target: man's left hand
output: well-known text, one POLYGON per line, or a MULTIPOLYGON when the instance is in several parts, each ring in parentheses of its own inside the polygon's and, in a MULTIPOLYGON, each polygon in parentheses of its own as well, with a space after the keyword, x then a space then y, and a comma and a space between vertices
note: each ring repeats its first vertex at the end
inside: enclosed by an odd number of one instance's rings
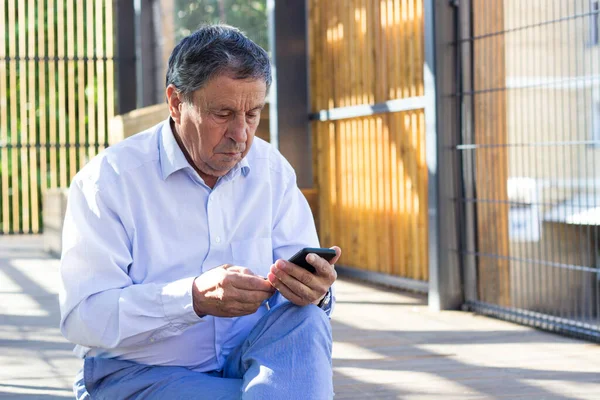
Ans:
POLYGON ((277 260, 275 264, 271 266, 270 272, 267 278, 276 289, 286 298, 291 302, 299 306, 304 306, 310 304, 318 304, 325 295, 337 277, 334 265, 341 255, 341 250, 338 246, 331 247, 336 251, 336 255, 330 262, 314 254, 307 255, 307 261, 317 270, 314 274, 294 264, 284 260, 277 260))

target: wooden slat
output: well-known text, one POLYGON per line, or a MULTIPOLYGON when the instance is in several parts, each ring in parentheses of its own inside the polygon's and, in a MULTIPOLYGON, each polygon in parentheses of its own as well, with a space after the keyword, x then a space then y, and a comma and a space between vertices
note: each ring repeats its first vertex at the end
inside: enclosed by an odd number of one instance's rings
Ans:
POLYGON ((373 87, 374 78, 373 73, 373 63, 371 55, 373 51, 373 41, 374 43, 373 35, 369 33, 373 31, 372 16, 372 10, 370 6, 371 2, 370 0, 364 0, 363 5, 365 13, 364 12, 365 40, 365 51, 363 54, 365 65, 365 89, 364 104, 374 104, 374 100, 375 102, 373 87))
MULTIPOLYGON (((398 137, 400 157, 401 162, 399 166, 399 191, 400 213, 402 217, 403 225, 403 229, 400 242, 398 244, 402 249, 403 256, 400 262, 400 276, 409 277, 410 251, 409 243, 410 237, 409 227, 410 223, 409 212, 407 205, 407 182, 409 178, 408 173, 406 154, 410 151, 407 145, 408 134, 405 122, 405 113, 398 113, 397 116, 398 137)), ((403 72, 407 71, 404 68, 403 72)))
MULTIPOLYGON (((408 0, 401 0, 401 18, 400 47, 402 54, 403 60, 410 59, 410 45, 408 15, 408 0)), ((409 71, 411 67, 411 64, 406 62, 402 62, 402 71, 401 75, 403 79, 401 84, 402 98, 406 98, 410 97, 410 90, 409 71)))
MULTIPOLYGON (((332 246, 334 238, 334 232, 333 222, 335 218, 334 214, 339 206, 339 198, 336 197, 337 191, 336 192, 335 180, 331 175, 336 172, 332 164, 335 163, 335 131, 330 123, 323 123, 319 131, 322 136, 322 180, 323 184, 318 191, 324 193, 323 200, 320 204, 322 223, 323 234, 327 246, 332 246)), ((328 16, 329 3, 324 3, 320 9, 320 17, 319 24, 316 30, 315 40, 321 43, 322 65, 318 79, 326 84, 321 84, 320 97, 318 100, 319 108, 326 108, 328 104, 328 89, 331 82, 326 78, 329 74, 329 46, 326 23, 328 16)))
MULTIPOLYGON (((417 158, 417 176, 419 208, 417 216, 417 226, 418 238, 417 238, 419 258, 419 267, 417 279, 422 280, 428 280, 428 254, 427 247, 422 245, 422 243, 428 243, 428 212, 427 208, 428 190, 428 173, 426 159, 426 141, 425 130, 426 132, 424 110, 417 111, 417 131, 418 139, 416 152, 417 158)), ((415 22, 417 57, 420 64, 424 65, 425 48, 424 47, 424 13, 422 0, 414 0, 415 4, 415 22)), ((416 68, 415 78, 416 92, 418 96, 424 95, 424 82, 423 67, 416 68)))
POLYGON ((339 135, 339 131, 336 126, 336 122, 330 122, 328 125, 328 135, 329 137, 327 142, 329 157, 327 169, 330 181, 332 198, 330 209, 330 218, 329 225, 332 244, 337 244, 340 230, 339 223, 341 219, 341 212, 343 200, 340 188, 341 182, 340 165, 341 151, 339 135))
MULTIPOLYGON (((407 3, 407 16, 408 18, 406 26, 408 30, 408 41, 409 45, 407 57, 411 60, 416 60, 418 56, 416 40, 417 40, 415 29, 414 19, 415 19, 414 0, 408 0, 407 3)), ((410 96, 412 97, 417 95, 416 80, 416 69, 422 69, 422 64, 418 66, 414 63, 409 63, 409 68, 410 96)))
POLYGON ((419 126, 418 131, 420 135, 418 154, 419 154, 419 172, 418 181, 420 186, 419 197, 420 201, 419 216, 419 225, 418 229, 420 234, 418 241, 420 245, 419 249, 421 254, 420 275, 417 279, 424 280, 429 280, 429 257, 428 246, 423 246, 424 243, 428 243, 429 222, 428 209, 428 185, 429 179, 428 168, 426 158, 426 135, 425 114, 424 110, 419 112, 419 126))
POLYGON ((351 217, 351 194, 348 189, 351 177, 349 172, 350 168, 350 161, 348 151, 348 141, 349 143, 348 132, 346 131, 345 120, 335 122, 338 138, 340 151, 339 154, 340 160, 339 169, 340 185, 338 191, 341 202, 341 211, 338 222, 340 227, 338 234, 340 245, 347 249, 348 256, 353 259, 355 249, 351 249, 351 244, 349 239, 350 235, 349 229, 351 225, 347 222, 351 217))
MULTIPOLYGON (((392 243, 392 247, 390 251, 390 273, 397 275, 399 272, 400 254, 404 249, 398 245, 403 225, 399 211, 398 196, 398 186, 400 178, 398 174, 398 151, 399 145, 397 137, 397 112, 389 116, 390 146, 390 187, 389 187, 391 199, 390 212, 390 239, 392 243)), ((389 99, 395 99, 399 97, 400 73, 400 52, 399 48, 400 40, 400 0, 392 1, 391 19, 393 24, 390 30, 391 39, 389 40, 388 47, 391 72, 389 84, 389 99)))
POLYGON ((368 127, 368 118, 358 118, 358 132, 361 138, 360 142, 361 146, 359 150, 360 154, 359 158, 361 161, 361 179, 362 181, 360 186, 362 194, 362 205, 364 209, 364 218, 361 225, 361 236, 362 246, 366 248, 358 261, 361 267, 366 268, 373 263, 371 245, 372 227, 374 223, 372 216, 370 181, 371 181, 369 161, 370 159, 369 151, 370 141, 368 127))
POLYGON ((96 31, 94 27, 95 21, 94 16, 95 11, 94 2, 88 2, 86 9, 86 53, 88 58, 87 67, 87 82, 90 89, 94 91, 88 94, 87 102, 88 106, 87 115, 88 119, 87 130, 87 143, 88 141, 87 156, 90 160, 96 153, 95 149, 96 137, 96 115, 95 92, 97 90, 93 84, 95 80, 95 62, 92 60, 95 55, 95 46, 94 35, 96 31))
POLYGON ((391 202, 390 196, 391 192, 390 188, 391 184, 390 179, 391 174, 390 169, 390 140, 389 123, 391 114, 381 115, 382 126, 381 139, 382 145, 382 153, 381 160, 383 184, 382 187, 382 226, 382 234, 384 247, 382 261, 379 268, 380 272, 391 273, 392 269, 391 249, 395 246, 391 239, 391 232, 395 227, 392 225, 391 202))
MULTIPOLYGON (((7 146, 0 147, 0 166, 1 190, 2 212, 1 217, 2 221, 1 228, 1 233, 8 233, 10 230, 10 208, 9 185, 9 156, 7 146)), ((7 37, 7 32, 10 27, 8 23, 5 6, 0 7, 0 23, 4 25, 8 29, 0 29, 0 93, 8 93, 7 79, 8 80, 7 72, 9 68, 4 58, 9 54, 6 43, 7 37)), ((9 106, 7 96, 0 96, 0 143, 9 144, 8 131, 9 133, 8 112, 9 106)))
MULTIPOLYGON (((113 28, 113 11, 112 7, 113 3, 112 0, 105 0, 105 29, 104 34, 105 38, 105 54, 107 58, 106 67, 106 82, 105 87, 106 93, 106 115, 107 121, 113 117, 115 112, 114 67, 113 56, 114 58, 114 44, 112 39, 114 35, 113 28)), ((106 133, 103 144, 108 143, 108 134, 106 133)))
MULTIPOLYGON (((25 0, 19 0, 17 9, 19 28, 18 34, 19 58, 19 97, 20 111, 19 115, 20 121, 19 129, 20 137, 20 144, 27 144, 29 135, 28 116, 29 107, 28 88, 28 74, 27 70, 28 64, 25 60, 27 56, 27 42, 26 29, 27 23, 26 4, 25 0)), ((29 232, 30 228, 30 203, 28 151, 26 145, 20 148, 20 172, 19 176, 21 195, 20 213, 22 223, 19 230, 21 232, 29 232)), ((18 186, 12 190, 19 190, 18 186)))
MULTIPOLYGON (((329 139, 328 125, 324 123, 313 122, 318 146, 316 155, 317 171, 318 176, 317 179, 318 184, 317 189, 319 193, 319 226, 322 245, 331 246, 331 232, 330 228, 332 199, 331 194, 333 190, 329 181, 329 155, 327 143, 329 139)), ((312 7, 316 9, 316 18, 311 25, 312 39, 313 44, 318 51, 312 55, 314 64, 316 65, 314 72, 315 76, 315 85, 320 81, 325 81, 324 70, 325 72, 325 55, 327 43, 323 34, 323 24, 326 5, 319 7, 315 6, 317 0, 313 0, 312 7)), ((311 100, 314 104, 313 111, 324 108, 324 85, 320 85, 312 92, 311 100)))
POLYGON ((78 150, 76 168, 78 170, 86 163, 86 149, 84 145, 86 140, 86 131, 87 127, 86 120, 87 115, 85 87, 86 87, 85 61, 83 60, 86 55, 85 48, 85 41, 84 26, 85 20, 84 7, 93 5, 93 2, 86 2, 80 1, 76 3, 76 26, 77 48, 77 55, 78 59, 77 66, 77 96, 78 100, 77 109, 77 124, 78 122, 76 142, 79 145, 78 150))
MULTIPOLYGON (((318 98, 318 87, 316 84, 316 77, 318 74, 319 63, 317 63, 319 48, 315 39, 315 28, 317 24, 319 11, 318 7, 314 7, 314 0, 308 0, 308 20, 313 22, 307 25, 307 34, 308 48, 307 52, 309 65, 309 88, 311 95, 309 99, 309 106, 311 114, 317 111, 315 105, 316 98, 318 98)), ((312 139, 316 139, 314 133, 316 124, 312 124, 314 128, 310 131, 313 133, 312 139)), ((317 158, 313 157, 313 171, 315 171, 316 164, 314 164, 317 158)), ((313 179, 318 179, 316 171, 313 175, 313 179)), ((313 143, 317 143, 314 140, 313 143)))
POLYGON ((415 62, 417 92, 416 90, 417 96, 422 96, 425 94, 424 89, 424 69, 422 66, 424 63, 425 50, 424 27, 424 11, 423 0, 415 0, 415 9, 416 39, 417 56, 420 61, 421 66, 417 65, 420 63, 415 62))
MULTIPOLYGON (((418 187, 420 183, 418 179, 416 156, 418 143, 418 136, 416 118, 416 111, 408 112, 410 127, 410 151, 408 154, 411 181, 409 202, 411 214, 411 252, 412 258, 410 266, 411 273, 409 277, 414 279, 419 276, 419 244, 418 240, 419 236, 418 227, 418 187)), ((411 87, 413 91, 415 90, 414 79, 411 87)))
MULTIPOLYGON (((47 143, 47 137, 48 129, 46 112, 47 110, 47 91, 46 93, 47 69, 48 63, 45 61, 39 61, 39 68, 38 82, 39 86, 39 96, 37 96, 39 100, 39 126, 40 160, 39 164, 40 180, 40 197, 37 204, 40 204, 47 187, 47 150, 45 146, 47 143)), ((38 8, 37 31, 38 53, 41 58, 46 57, 46 45, 45 41, 46 25, 46 6, 45 1, 37 1, 38 8)), ((36 209, 36 213, 38 217, 41 211, 39 205, 36 209)), ((38 230, 41 228, 38 225, 38 230)))
MULTIPOLYGON (((53 59, 57 54, 55 40, 56 38, 54 33, 56 24, 55 13, 55 0, 48 0, 48 14, 47 12, 48 26, 47 32, 48 34, 48 56, 50 60, 48 64, 48 78, 49 108, 49 122, 48 137, 49 143, 58 143, 57 120, 56 116, 57 112, 57 89, 56 74, 57 70, 56 63, 53 59)), ((50 174, 50 187, 54 188, 58 187, 59 181, 59 173, 57 161, 58 148, 52 147, 48 149, 50 164, 48 173, 50 174)))
POLYGON ((58 142, 60 145, 58 152, 58 166, 59 183, 60 187, 68 187, 67 154, 66 148, 67 138, 67 119, 68 117, 66 107, 66 85, 65 66, 66 62, 64 59, 66 54, 65 49, 65 33, 64 2, 59 0, 57 3, 57 52, 58 60, 57 64, 58 76, 57 80, 58 98, 58 110, 57 114, 58 128, 58 142))
MULTIPOLYGON (((507 180, 508 176, 507 151, 505 147, 498 147, 493 149, 480 149, 475 152, 475 179, 477 190, 477 197, 481 199, 493 199, 498 203, 494 204, 477 202, 477 221, 478 251, 483 254, 497 254, 505 257, 509 255, 508 232, 507 180)), ((474 99, 474 125, 475 143, 480 144, 503 144, 507 142, 506 112, 506 94, 503 90, 490 93, 475 94, 474 99)), ((473 44, 474 86, 475 91, 505 86, 504 35, 496 35, 490 38, 475 40, 473 44), (494 58, 494 68, 487 68, 491 54, 494 58)), ((480 298, 484 301, 510 307, 510 290, 509 261, 501 257, 479 257, 478 262, 479 286, 480 298)), ((490 13, 484 0, 475 0, 473 4, 473 35, 478 36, 485 32, 499 32, 504 29, 503 0, 496 1, 494 5, 495 13, 490 13)))
POLYGON ((366 55, 368 50, 368 35, 366 35, 367 29, 367 19, 366 0, 358 0, 359 14, 359 42, 360 46, 359 49, 360 58, 359 56, 360 76, 359 98, 360 104, 368 104, 369 100, 367 82, 368 77, 367 74, 368 63, 366 55))
POLYGON ((398 245, 402 234, 402 215, 399 206, 399 186, 400 182, 399 167, 400 160, 398 136, 398 113, 390 114, 390 129, 391 145, 390 158, 391 170, 390 186, 392 202, 391 207, 393 228, 391 232, 393 247, 391 252, 392 258, 392 269, 391 273, 397 275, 400 273, 400 265, 402 258, 403 247, 398 245))
POLYGON ((399 80, 401 64, 400 60, 401 52, 400 48, 401 40, 399 40, 401 36, 400 26, 401 28, 400 11, 400 0, 392 0, 392 15, 393 27, 391 30, 392 39, 389 43, 390 55, 390 64, 393 72, 390 77, 389 99, 396 99, 400 97, 399 91, 398 89, 400 84, 399 80))
POLYGON ((37 102, 38 98, 36 88, 36 63, 33 59, 36 53, 36 37, 35 0, 29 0, 27 10, 27 24, 28 28, 27 35, 27 53, 30 59, 28 66, 28 127, 29 133, 27 142, 30 146, 28 155, 29 159, 29 172, 27 176, 24 176, 23 186, 28 186, 30 193, 30 210, 31 216, 30 225, 24 229, 26 232, 39 233, 40 222, 39 219, 39 209, 38 172, 38 161, 36 145, 38 143, 37 136, 37 121, 36 110, 38 109, 37 102))
POLYGON ((377 175, 376 162, 377 162, 376 153, 376 142, 377 138, 376 133, 376 128, 375 117, 367 117, 366 120, 368 124, 366 128, 369 138, 367 146, 368 152, 367 160, 366 164, 369 172, 369 185, 367 189, 369 193, 370 202, 369 209, 371 214, 371 218, 369 218, 369 239, 371 251, 368 258, 367 269, 372 270, 378 264, 379 254, 377 239, 378 223, 379 221, 374 217, 377 209, 377 183, 379 179, 377 175))
MULTIPOLYGON (((385 257, 385 264, 382 272, 390 274, 394 272, 394 255, 395 245, 393 232, 398 228, 394 215, 393 207, 392 174, 393 167, 391 157, 392 148, 394 144, 394 139, 392 129, 393 114, 386 114, 383 119, 384 124, 383 141, 384 146, 383 151, 384 178, 385 182, 384 191, 385 200, 384 198, 385 219, 383 222, 385 231, 384 234, 387 245, 385 257)), ((394 89, 397 79, 397 68, 395 64, 395 54, 397 51, 395 33, 396 22, 394 18, 394 4, 393 0, 386 0, 386 12, 385 17, 387 21, 385 33, 385 41, 383 50, 386 54, 385 66, 386 68, 386 85, 383 89, 384 93, 386 99, 393 99, 394 89)))
POLYGON ((106 86, 105 65, 103 58, 105 56, 104 45, 104 31, 103 27, 104 3, 105 0, 95 0, 95 12, 96 22, 95 26, 96 34, 96 57, 98 57, 96 62, 97 96, 97 107, 98 139, 99 149, 101 149, 103 144, 107 139, 106 124, 106 105, 105 90, 106 86))
MULTIPOLYGON (((358 207, 356 192, 356 164, 353 158, 354 138, 350 119, 340 122, 345 132, 345 147, 344 151, 346 158, 346 186, 345 193, 347 197, 346 215, 344 221, 345 225, 346 243, 347 248, 351 250, 351 257, 356 260, 358 256, 358 244, 356 228, 360 226, 361 221, 359 215, 356 211, 358 207)), ((351 64, 342 60, 348 60, 351 56, 350 51, 349 10, 348 4, 344 2, 338 2, 338 33, 339 37, 338 46, 338 64, 341 68, 338 78, 338 87, 340 87, 339 102, 340 107, 351 105, 351 89, 352 79, 351 64)))
MULTIPOLYGON (((373 156, 372 151, 375 145, 374 141, 375 137, 371 125, 373 118, 371 117, 361 118, 363 127, 363 134, 366 139, 365 146, 363 151, 364 157, 364 165, 366 177, 365 187, 367 218, 365 229, 366 238, 365 239, 370 249, 366 255, 366 260, 364 268, 371 270, 377 263, 377 247, 376 236, 377 222, 374 215, 375 207, 375 193, 374 186, 375 180, 373 168, 373 156)), ((374 28, 372 21, 373 11, 371 5, 371 1, 368 0, 363 2, 364 11, 363 16, 363 23, 365 40, 364 65, 364 76, 365 76, 363 101, 367 104, 372 104, 375 100, 373 83, 375 78, 374 73, 374 65, 372 56, 374 43, 373 35, 370 33, 374 28)))
MULTIPOLYGON (((357 43, 358 41, 356 35, 355 8, 356 7, 355 0, 348 0, 346 7, 346 16, 347 20, 346 25, 348 48, 348 53, 352 58, 357 52, 357 43)), ((350 84, 348 96, 349 96, 349 105, 355 105, 359 104, 357 95, 358 87, 357 61, 349 64, 350 76, 350 84)))
MULTIPOLYGON (((330 229, 333 243, 340 245, 342 243, 340 235, 341 229, 340 225, 343 217, 343 206, 344 202, 343 195, 341 188, 342 183, 341 168, 342 147, 341 146, 341 135, 338 123, 335 121, 328 124, 330 140, 328 144, 330 148, 330 152, 333 156, 329 162, 330 178, 334 185, 333 188, 336 198, 337 207, 332 207, 330 229)), ((326 74, 332 78, 328 80, 328 84, 324 99, 328 108, 335 107, 335 89, 334 73, 335 69, 334 36, 334 32, 330 25, 331 20, 335 10, 333 2, 329 2, 324 10, 326 11, 323 28, 327 34, 326 61, 326 74)))
MULTIPOLYGON (((76 55, 75 50, 75 15, 74 4, 75 0, 66 0, 67 45, 67 72, 68 108, 68 122, 67 143, 74 145, 77 143, 77 114, 76 91, 76 82, 75 69, 76 63, 74 59, 76 55)), ((68 155, 68 164, 69 170, 68 181, 70 182, 76 173, 77 169, 76 157, 77 157, 75 146, 69 146, 68 155)))
POLYGON ((385 65, 387 57, 385 49, 386 45, 385 29, 384 25, 387 21, 386 11, 387 7, 386 0, 378 0, 373 2, 374 10, 373 14, 374 18, 374 22, 375 50, 373 54, 374 66, 374 70, 377 77, 376 81, 374 83, 376 96, 375 103, 379 103, 387 100, 386 96, 387 78, 387 70, 385 65))

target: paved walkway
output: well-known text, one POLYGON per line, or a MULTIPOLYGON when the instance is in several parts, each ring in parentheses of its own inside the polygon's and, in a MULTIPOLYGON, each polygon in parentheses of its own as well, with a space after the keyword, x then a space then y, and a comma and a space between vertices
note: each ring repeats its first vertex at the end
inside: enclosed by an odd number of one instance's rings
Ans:
MULTIPOLYGON (((385 290, 341 279, 338 286, 338 302, 333 320, 334 336, 334 359, 336 398, 349 399, 600 399, 600 346, 574 340, 463 312, 429 313, 422 297, 385 290)), ((72 398, 70 385, 80 362, 70 354, 72 346, 63 339, 58 329, 59 312, 57 304, 58 262, 41 252, 39 237, 0 237, 0 399, 59 399, 72 398)))

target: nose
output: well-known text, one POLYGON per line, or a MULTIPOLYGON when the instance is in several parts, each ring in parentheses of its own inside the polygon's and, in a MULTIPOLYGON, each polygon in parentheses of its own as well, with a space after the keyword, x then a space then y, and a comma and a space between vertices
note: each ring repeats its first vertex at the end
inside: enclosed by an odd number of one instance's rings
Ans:
POLYGON ((236 116, 229 124, 226 136, 232 140, 237 143, 245 143, 247 139, 247 135, 248 125, 244 115, 240 116, 236 116))

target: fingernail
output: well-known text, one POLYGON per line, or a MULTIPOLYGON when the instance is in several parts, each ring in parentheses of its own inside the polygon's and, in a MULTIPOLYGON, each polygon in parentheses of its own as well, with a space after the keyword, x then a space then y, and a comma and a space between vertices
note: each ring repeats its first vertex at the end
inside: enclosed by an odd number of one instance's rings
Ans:
POLYGON ((286 266, 284 262, 280 260, 279 259, 276 263, 276 266, 280 269, 286 269, 286 266))
POLYGON ((309 254, 307 258, 309 262, 314 262, 316 260, 316 256, 315 255, 311 253, 312 254, 309 254))

